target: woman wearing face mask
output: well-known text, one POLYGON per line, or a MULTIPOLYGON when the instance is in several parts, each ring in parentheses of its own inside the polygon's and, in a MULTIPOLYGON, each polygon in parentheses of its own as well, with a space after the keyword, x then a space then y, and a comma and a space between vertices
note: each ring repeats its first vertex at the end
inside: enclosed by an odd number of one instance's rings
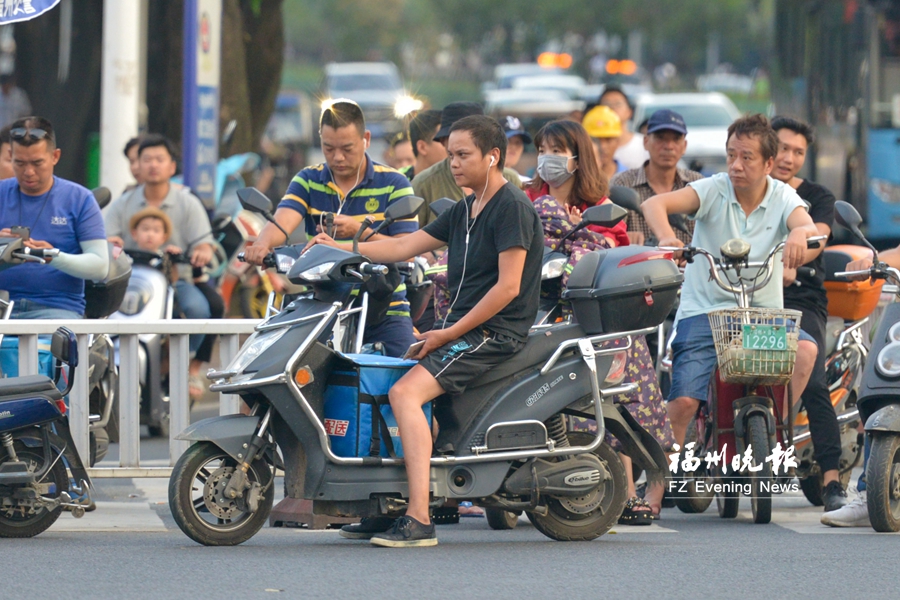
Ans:
MULTIPOLYGON (((539 153, 535 177, 526 192, 533 201, 540 197, 551 196, 566 208, 574 225, 581 221, 581 213, 590 206, 611 202, 606 196, 608 189, 608 180, 599 170, 593 145, 581 123, 565 120, 549 122, 537 134, 534 141, 539 153)), ((590 230, 599 233, 605 237, 611 246, 628 245, 627 225, 624 221, 612 228, 588 226, 590 230)))
MULTIPOLYGON (((571 121, 555 121, 544 126, 534 139, 539 152, 538 167, 532 185, 526 190, 541 217, 546 243, 553 250, 566 232, 581 221, 582 211, 595 204, 610 202, 606 195, 608 188, 607 180, 600 170, 592 142, 581 124, 571 121)), ((626 381, 636 383, 638 387, 632 394, 613 397, 613 401, 624 406, 640 425, 655 438, 664 450, 670 450, 674 442, 651 356, 645 338, 636 338, 629 352, 626 367, 626 381)), ((630 525, 648 525, 659 517, 664 489, 661 481, 651 481, 644 499, 637 497, 631 461, 614 438, 607 436, 607 442, 618 451, 627 475, 628 502, 619 523, 630 525)), ((612 228, 587 226, 592 233, 581 232, 566 243, 571 265, 590 251, 629 244, 625 226, 623 222, 612 228)), ((575 419, 572 425, 575 429, 597 430, 594 421, 575 419)))

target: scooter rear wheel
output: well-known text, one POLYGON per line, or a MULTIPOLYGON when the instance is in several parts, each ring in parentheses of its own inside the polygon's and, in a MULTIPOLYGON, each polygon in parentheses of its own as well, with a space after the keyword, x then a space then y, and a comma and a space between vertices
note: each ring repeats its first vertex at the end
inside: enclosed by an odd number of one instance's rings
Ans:
POLYGON ((230 500, 223 497, 222 493, 237 465, 237 461, 217 446, 208 442, 201 442, 193 445, 183 454, 173 469, 169 485, 169 505, 174 519, 183 532, 194 541, 207 546, 230 546, 240 544, 255 535, 267 520, 273 506, 274 490, 271 485, 272 473, 266 462, 258 459, 253 462, 247 475, 251 484, 258 483, 264 488, 269 487, 258 499, 258 507, 254 513, 243 502, 249 492, 237 500, 230 500))
MULTIPOLYGON (((547 503, 547 514, 543 515, 533 512, 526 512, 527 516, 538 531, 556 541, 588 541, 599 537, 607 532, 616 524, 624 509, 626 501, 627 478, 624 467, 616 452, 607 443, 602 443, 594 453, 605 465, 611 477, 598 485, 596 491, 597 498, 593 500, 589 498, 561 498, 549 497, 547 503)), ((594 437, 591 433, 569 432, 568 437, 572 445, 588 445, 594 437)))
MULTIPOLYGON (((0 538, 28 538, 36 536, 50 527, 60 516, 62 508, 58 507, 52 510, 48 510, 42 507, 35 510, 34 514, 26 514, 27 508, 23 507, 0 508, 0 538)), ((43 479, 41 483, 53 483, 56 489, 51 493, 43 495, 46 497, 57 498, 61 492, 69 489, 69 480, 66 468, 62 460, 57 460, 43 479)), ((31 448, 18 441, 13 444, 19 461, 26 463, 30 472, 39 472, 43 467, 45 458, 42 448, 31 448)), ((3 449, 3 457, 0 462, 6 462, 10 459, 3 449)))
POLYGON ((879 532, 900 532, 900 436, 889 433, 873 435, 871 449, 866 471, 866 484, 868 513, 872 527, 879 532))

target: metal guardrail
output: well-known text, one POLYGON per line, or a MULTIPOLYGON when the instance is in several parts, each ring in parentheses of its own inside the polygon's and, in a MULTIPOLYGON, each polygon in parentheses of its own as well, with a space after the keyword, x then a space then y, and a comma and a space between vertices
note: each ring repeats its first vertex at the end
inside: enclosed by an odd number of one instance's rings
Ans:
MULTIPOLYGON (((240 348, 240 335, 252 333, 260 321, 244 319, 191 320, 187 319, 135 321, 111 320, 0 320, 0 334, 19 337, 19 375, 38 374, 38 336, 51 334, 63 325, 77 335, 79 364, 76 368, 74 386, 69 396, 69 414, 70 426, 77 450, 86 462, 89 455, 89 335, 103 333, 119 337, 119 386, 118 395, 120 423, 119 466, 88 469, 91 477, 170 477, 171 467, 140 467, 140 394, 139 335, 151 333, 169 335, 169 459, 172 466, 187 448, 189 443, 173 438, 190 425, 190 407, 188 385, 190 360, 188 338, 190 334, 219 335, 219 356, 223 367, 230 363, 240 348)), ((238 396, 222 394, 220 398, 220 415, 239 413, 240 400, 238 396)))

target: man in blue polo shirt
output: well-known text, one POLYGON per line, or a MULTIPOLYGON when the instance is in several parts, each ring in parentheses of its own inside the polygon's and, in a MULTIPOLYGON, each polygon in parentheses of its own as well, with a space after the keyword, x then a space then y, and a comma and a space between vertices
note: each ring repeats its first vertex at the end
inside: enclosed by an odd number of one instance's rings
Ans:
POLYGON ((104 225, 100 210, 91 192, 80 185, 54 176, 53 170, 60 157, 51 123, 40 117, 28 117, 14 122, 10 129, 14 178, 0 181, 0 237, 26 237, 25 246, 36 249, 58 248, 60 253, 46 264, 26 263, 0 271, 0 290, 7 290, 14 303, 13 318, 60 319, 82 318, 85 308, 84 279, 100 280, 106 276, 108 269, 108 252, 104 225))
MULTIPOLYGON (((324 218, 326 213, 334 213, 334 240, 350 240, 357 232, 366 216, 370 216, 378 224, 391 201, 414 194, 409 180, 396 170, 374 162, 366 153, 371 137, 365 126, 364 114, 354 101, 339 99, 325 109, 320 118, 320 135, 326 162, 303 170, 293 179, 275 214, 275 219, 286 231, 292 232, 305 217, 307 234, 314 235, 325 230, 324 218)), ((402 356, 415 339, 404 284, 400 284, 382 311, 369 310, 369 318, 364 335, 364 343, 381 342, 389 356, 402 356)), ((284 243, 284 236, 273 224, 267 224, 256 241, 244 254, 249 263, 261 264, 263 257, 274 248, 284 243)), ((418 221, 414 218, 396 222, 368 240, 375 240, 406 235, 418 230, 418 221)))

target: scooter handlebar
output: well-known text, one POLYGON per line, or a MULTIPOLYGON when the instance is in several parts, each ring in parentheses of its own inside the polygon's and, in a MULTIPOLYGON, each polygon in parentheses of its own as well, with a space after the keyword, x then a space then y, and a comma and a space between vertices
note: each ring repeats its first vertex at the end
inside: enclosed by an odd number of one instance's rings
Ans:
POLYGON ((367 263, 364 262, 359 265, 359 272, 364 275, 387 275, 389 270, 387 266, 384 265, 367 263))
MULTIPOLYGON (((274 253, 268 253, 263 259, 263 267, 268 268, 277 268, 277 261, 276 257, 274 253)), ((238 253, 236 257, 238 261, 242 262, 246 262, 245 254, 243 251, 238 253)))

